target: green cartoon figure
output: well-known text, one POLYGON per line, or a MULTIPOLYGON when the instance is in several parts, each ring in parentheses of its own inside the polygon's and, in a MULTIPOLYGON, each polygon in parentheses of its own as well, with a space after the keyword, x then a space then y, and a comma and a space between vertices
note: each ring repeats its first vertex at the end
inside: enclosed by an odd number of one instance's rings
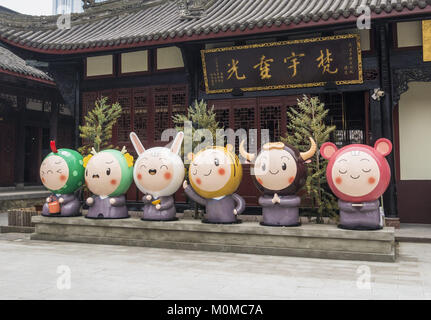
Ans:
POLYGON ((109 149, 97 153, 93 148, 92 154, 84 158, 85 176, 85 181, 87 186, 94 196, 87 199, 86 202, 89 207, 87 218, 96 219, 123 219, 129 217, 126 202, 125 194, 133 181, 133 158, 124 148, 121 152, 117 150, 109 149))
POLYGON ((43 184, 52 194, 47 198, 43 208, 43 215, 51 217, 67 217, 80 215, 80 203, 75 193, 83 186, 84 180, 84 176, 83 157, 77 151, 69 149, 57 149, 54 140, 50 144, 52 152, 46 156, 41 165, 40 170, 40 177, 43 184))

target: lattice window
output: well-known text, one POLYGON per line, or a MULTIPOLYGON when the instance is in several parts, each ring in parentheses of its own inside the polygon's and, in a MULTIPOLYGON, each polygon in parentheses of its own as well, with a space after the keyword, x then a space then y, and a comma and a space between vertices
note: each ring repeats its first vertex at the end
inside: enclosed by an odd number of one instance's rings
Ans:
MULTIPOLYGON (((249 133, 249 129, 256 129, 255 126, 255 109, 253 108, 235 108, 234 111, 234 128, 235 130, 242 129, 246 130, 247 134, 249 133)), ((239 150, 239 143, 238 139, 236 139, 235 146, 235 151, 239 150)))
POLYGON ((216 114, 216 120, 219 124, 219 128, 220 127, 226 130, 227 129, 229 128, 229 109, 214 109, 214 113, 216 114))
POLYGON ((266 106, 261 108, 260 113, 260 129, 269 129, 270 141, 275 142, 280 140, 280 133, 281 111, 281 106, 266 106))
MULTIPOLYGON (((95 101, 97 100, 98 96, 97 92, 84 92, 82 95, 82 124, 85 124, 85 118, 84 118, 88 113, 89 112, 94 109, 95 105, 95 101)), ((82 142, 84 146, 85 145, 90 144, 88 143, 90 142, 85 139, 84 138, 82 142)))
POLYGON ((160 141, 163 131, 169 128, 170 126, 169 103, 169 88, 154 88, 155 95, 154 96, 155 116, 155 120, 154 141, 160 141))
POLYGON ((148 118, 148 88, 139 88, 134 90, 133 96, 134 114, 134 122, 133 126, 134 131, 142 141, 147 141, 147 132, 148 124, 147 126, 148 118))
POLYGON ((255 129, 255 112, 254 108, 235 108, 234 111, 234 122, 235 130, 240 129, 242 129, 241 128, 246 130, 251 129, 255 129))
POLYGON ((111 104, 116 102, 115 95, 115 91, 113 90, 104 90, 99 93, 99 98, 106 97, 108 98, 106 104, 111 104))
POLYGON ((131 89, 118 89, 118 101, 122 108, 122 113, 121 117, 117 120, 117 143, 129 143, 129 135, 131 128, 131 89))
POLYGON ((178 87, 173 87, 171 91, 172 107, 172 117, 179 114, 186 114, 188 101, 187 100, 186 86, 182 86, 178 87))

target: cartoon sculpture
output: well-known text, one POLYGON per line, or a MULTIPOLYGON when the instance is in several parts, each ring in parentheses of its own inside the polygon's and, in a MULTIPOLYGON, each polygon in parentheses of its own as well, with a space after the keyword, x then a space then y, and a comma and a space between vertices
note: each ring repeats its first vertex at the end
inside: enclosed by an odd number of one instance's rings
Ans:
POLYGON ((307 173, 305 162, 315 154, 317 147, 314 140, 310 137, 311 147, 307 152, 301 153, 291 145, 286 145, 282 142, 270 143, 265 144, 258 155, 247 153, 244 147, 245 141, 240 144, 240 152, 243 157, 252 163, 251 172, 253 180, 256 186, 264 195, 259 198, 259 203, 262 207, 263 222, 260 224, 270 226, 299 226, 299 206, 302 200, 296 194, 305 184, 307 173))
POLYGON ((89 209, 86 218, 97 219, 123 219, 129 217, 126 205, 126 199, 125 194, 129 188, 133 180, 133 157, 123 147, 123 151, 109 149, 97 153, 93 148, 92 154, 84 158, 85 176, 85 181, 88 188, 94 195, 86 200, 89 209))
POLYGON ((227 224, 240 223, 241 221, 237 219, 237 215, 241 214, 245 208, 245 203, 244 199, 235 193, 241 183, 242 177, 242 167, 237 156, 232 151, 234 147, 228 144, 226 148, 217 146, 205 148, 194 155, 191 153, 187 156, 191 162, 189 170, 189 179, 192 186, 188 186, 185 180, 183 186, 187 196, 196 202, 206 207, 207 218, 203 220, 204 223, 227 224))
POLYGON ((184 132, 179 132, 173 142, 171 148, 158 147, 145 150, 141 142, 136 134, 132 131, 130 138, 135 149, 139 156, 135 164, 133 176, 136 184, 140 191, 144 193, 143 202, 145 203, 142 220, 163 221, 169 221, 176 220, 176 211, 173 194, 180 188, 184 179, 185 171, 184 165, 179 155, 184 136, 184 132))
POLYGON ((68 217, 80 215, 80 202, 74 193, 81 188, 84 182, 84 176, 83 157, 77 151, 69 149, 57 149, 55 145, 55 141, 51 141, 50 145, 52 152, 46 156, 41 165, 40 170, 40 177, 43 184, 52 194, 47 198, 43 208, 42 215, 52 217, 68 217))
POLYGON ((333 143, 326 143, 321 146, 320 153, 324 158, 329 160, 326 173, 327 179, 329 186, 335 195, 339 198, 338 203, 340 210, 340 222, 339 227, 344 229, 363 230, 375 230, 383 228, 383 221, 379 206, 379 198, 386 190, 390 182, 391 174, 389 165, 385 157, 391 153, 392 149, 392 144, 389 140, 382 138, 376 142, 374 148, 366 145, 358 144, 354 144, 346 146, 339 150, 333 143))

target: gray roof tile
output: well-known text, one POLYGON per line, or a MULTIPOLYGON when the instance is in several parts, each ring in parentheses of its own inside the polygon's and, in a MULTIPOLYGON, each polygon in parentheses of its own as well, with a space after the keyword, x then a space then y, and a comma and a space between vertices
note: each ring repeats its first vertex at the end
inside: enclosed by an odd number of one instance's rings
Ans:
POLYGON ((431 0, 207 0, 207 7, 205 11, 205 17, 198 19, 182 20, 179 15, 176 1, 166 0, 143 1, 139 0, 118 1, 115 8, 101 5, 86 12, 72 15, 72 28, 68 30, 61 30, 57 28, 56 23, 58 16, 38 17, 32 16, 11 14, 6 11, 0 11, 0 39, 28 47, 50 50, 73 50, 122 45, 132 45, 139 42, 163 39, 173 39, 186 36, 190 37, 194 35, 206 35, 223 31, 250 30, 257 28, 286 25, 305 22, 311 25, 321 20, 336 19, 357 15, 356 11, 360 6, 368 5, 374 13, 408 10, 425 7, 431 5, 431 0), (125 3, 122 7, 117 4, 125 3))
POLYGON ((27 65, 25 61, 16 55, 6 48, 0 45, 0 73, 3 70, 11 72, 17 74, 25 76, 30 76, 39 79, 49 81, 53 81, 53 79, 45 73, 38 69, 31 66, 27 65))

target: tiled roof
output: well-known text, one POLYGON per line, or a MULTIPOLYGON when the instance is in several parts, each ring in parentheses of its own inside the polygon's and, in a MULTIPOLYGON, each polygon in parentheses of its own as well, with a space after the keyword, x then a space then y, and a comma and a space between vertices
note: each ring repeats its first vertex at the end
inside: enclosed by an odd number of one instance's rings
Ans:
POLYGON ((32 50, 47 51, 55 53, 71 53, 75 51, 104 50, 109 47, 147 45, 156 40, 185 41, 192 36, 219 35, 226 31, 241 31, 256 32, 263 27, 270 28, 274 26, 290 25, 303 23, 304 27, 311 26, 320 21, 345 22, 345 18, 357 15, 356 11, 360 6, 368 5, 374 14, 397 12, 401 14, 416 9, 424 9, 431 4, 431 0, 207 0, 204 18, 197 19, 180 19, 177 1, 163 0, 146 1, 130 0, 117 1, 116 8, 102 5, 80 14, 72 14, 72 29, 62 30, 55 25, 59 16, 48 16, 38 17, 0 13, 0 39, 32 50))
POLYGON ((25 61, 4 47, 0 45, 0 73, 5 72, 13 74, 19 76, 23 76, 32 78, 34 80, 43 80, 51 82, 53 79, 47 75, 47 74, 40 70, 31 66, 27 65, 25 61))

